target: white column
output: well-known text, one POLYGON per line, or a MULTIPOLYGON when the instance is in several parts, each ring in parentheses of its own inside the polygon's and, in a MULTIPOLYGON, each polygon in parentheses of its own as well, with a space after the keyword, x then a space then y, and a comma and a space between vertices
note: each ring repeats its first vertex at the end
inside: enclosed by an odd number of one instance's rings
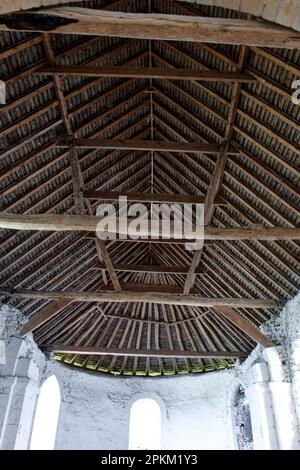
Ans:
POLYGON ((280 355, 281 351, 281 347, 272 347, 264 350, 263 355, 268 364, 270 376, 269 388, 272 396, 272 403, 275 419, 279 445, 280 450, 296 450, 300 449, 298 426, 295 408, 293 392, 291 383, 287 381, 287 377, 285 377, 285 373, 280 355))
POLYGON ((272 398, 270 390, 268 386, 269 376, 268 369, 265 363, 257 363, 252 366, 248 372, 248 379, 250 383, 246 390, 246 394, 249 401, 254 448, 254 450, 264 450, 279 449, 275 420, 272 403, 272 398))
POLYGON ((6 306, 1 312, 2 318, 1 324, 0 339, 4 345, 4 352, 0 366, 0 449, 11 450, 25 450, 29 448, 30 439, 36 403, 39 391, 41 374, 44 363, 44 356, 38 348, 31 335, 24 338, 17 336, 15 330, 12 332, 9 324, 15 311, 10 311, 6 306))

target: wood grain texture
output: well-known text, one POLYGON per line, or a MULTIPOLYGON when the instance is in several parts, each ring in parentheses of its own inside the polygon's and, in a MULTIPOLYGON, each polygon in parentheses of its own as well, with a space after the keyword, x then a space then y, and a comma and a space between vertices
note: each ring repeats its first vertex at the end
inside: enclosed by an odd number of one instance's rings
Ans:
POLYGON ((296 48, 300 46, 300 33, 288 28, 262 21, 225 18, 199 17, 159 14, 144 14, 117 12, 110 12, 85 8, 71 7, 59 7, 44 9, 28 13, 18 13, 1 18, 0 29, 14 31, 18 30, 25 31, 32 31, 89 35, 96 36, 108 36, 147 39, 179 41, 187 41, 211 43, 237 44, 254 46, 277 47, 296 48))

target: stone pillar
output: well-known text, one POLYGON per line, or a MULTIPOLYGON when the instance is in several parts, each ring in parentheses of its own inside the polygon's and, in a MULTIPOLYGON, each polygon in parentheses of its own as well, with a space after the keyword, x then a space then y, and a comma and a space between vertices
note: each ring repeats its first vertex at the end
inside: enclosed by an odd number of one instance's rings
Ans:
POLYGON ((271 394, 279 445, 280 450, 296 450, 300 449, 299 443, 298 426, 293 393, 292 384, 287 377, 281 360, 282 348, 278 347, 273 347, 264 349, 263 356, 267 362, 270 375, 269 387, 271 394))
POLYGON ((246 394, 249 401, 253 438, 254 450, 274 450, 279 449, 274 412, 273 413, 272 398, 268 385, 269 379, 269 372, 266 363, 260 362, 262 363, 255 363, 247 373, 249 385, 246 390, 246 394))
POLYGON ((30 440, 35 409, 40 386, 41 374, 45 363, 44 356, 38 348, 31 335, 24 338, 20 337, 17 332, 22 320, 21 314, 16 310, 4 305, 0 309, 1 322, 0 323, 0 339, 2 346, 1 350, 2 352, 0 366, 0 449, 13 450, 25 450, 29 448, 30 440))

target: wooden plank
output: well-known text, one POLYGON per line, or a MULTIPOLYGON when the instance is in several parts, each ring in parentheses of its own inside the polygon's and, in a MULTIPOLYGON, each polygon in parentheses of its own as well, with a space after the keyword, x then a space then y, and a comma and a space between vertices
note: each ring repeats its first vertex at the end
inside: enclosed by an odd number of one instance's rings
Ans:
MULTIPOLYGON (((182 287, 180 286, 168 284, 153 284, 137 283, 123 282, 119 285, 121 285, 121 291, 134 292, 158 292, 172 294, 172 293, 177 294, 182 294, 182 287)), ((113 285, 111 284, 107 284, 102 286, 100 290, 106 291, 110 291, 114 290, 113 285)), ((200 290, 192 289, 190 294, 198 294, 200 290)))
POLYGON ((99 250, 105 263, 107 269, 109 273, 113 286, 116 291, 121 291, 121 287, 117 276, 113 265, 109 254, 104 241, 96 237, 95 239, 97 251, 99 250))
POLYGON ((192 295, 189 296, 164 293, 150 292, 122 292, 112 291, 82 292, 60 291, 38 291, 23 289, 16 289, 5 287, 0 287, 0 294, 7 296, 14 296, 22 298, 42 299, 51 300, 68 300, 84 302, 106 302, 119 303, 126 302, 130 303, 135 302, 143 302, 172 305, 184 305, 196 307, 210 307, 227 306, 241 308, 279 308, 285 306, 286 300, 260 299, 228 298, 209 298, 192 295))
POLYGON ((90 35, 123 37, 143 39, 202 42, 206 43, 239 44, 268 47, 300 48, 300 33, 291 29, 272 23, 261 21, 226 18, 200 17, 159 14, 147 14, 116 12, 110 12, 85 8, 71 7, 58 7, 31 11, 30 13, 23 12, 1 17, 0 24, 0 30, 13 31, 31 31, 90 35))
MULTIPOLYGON (((69 135, 72 135, 72 129, 65 99, 62 87, 61 79, 57 76, 53 76, 53 81, 56 93, 59 103, 61 114, 66 130, 69 135)), ((44 47, 48 61, 53 65, 51 66, 55 66, 55 61, 56 61, 51 44, 51 40, 49 35, 43 33, 42 38, 44 47)))
POLYGON ((182 358, 186 357, 195 358, 243 358, 247 356, 247 353, 240 351, 185 351, 167 350, 161 349, 157 350, 145 349, 135 349, 99 347, 79 346, 59 344, 41 344, 40 346, 43 351, 48 352, 61 352, 73 354, 102 355, 124 356, 137 357, 150 357, 169 358, 167 357, 182 358))
MULTIPOLYGON (((82 192, 84 184, 76 148, 73 141, 73 133, 65 98, 62 87, 61 78, 55 74, 53 77, 53 81, 58 101, 61 114, 65 129, 70 139, 69 146, 69 160, 71 168, 74 199, 74 203, 78 214, 84 214, 85 210, 82 192)), ((43 43, 47 58, 51 65, 51 66, 55 67, 55 56, 52 48, 50 35, 43 34, 43 43)))
MULTIPOLYGON (((214 202, 221 189, 223 179, 228 158, 228 151, 232 138, 238 107, 241 89, 242 85, 239 83, 235 83, 233 89, 232 97, 226 126, 224 140, 224 147, 218 157, 206 196, 204 207, 204 224, 209 225, 212 220, 214 212, 214 202)), ((189 271, 187 275, 184 287, 184 293, 189 294, 190 290, 194 283, 195 279, 195 268, 199 265, 203 252, 203 246, 201 249, 196 251, 193 257, 189 271)), ((248 47, 242 46, 237 67, 238 71, 242 71, 246 66, 246 62, 248 51, 248 47)))
POLYGON ((56 76, 63 75, 95 77, 117 77, 143 79, 159 79, 182 80, 192 81, 196 80, 201 81, 207 81, 249 83, 256 82, 256 79, 249 74, 232 72, 206 71, 180 68, 178 69, 151 67, 147 68, 143 67, 139 67, 117 66, 111 67, 89 66, 84 64, 76 66, 52 65, 45 65, 32 72, 39 75, 49 75, 56 76))
MULTIPOLYGON (((125 150, 148 151, 162 151, 179 153, 194 153, 200 152, 210 154, 219 153, 222 148, 219 144, 195 143, 187 143, 173 142, 149 140, 120 140, 114 139, 110 140, 106 139, 88 138, 79 138, 74 140, 74 146, 86 149, 108 149, 125 150)), ((55 146, 58 147, 69 148, 69 140, 67 137, 59 139, 55 142, 55 146)), ((239 151, 236 147, 230 146, 228 149, 228 155, 238 155, 239 151)))
MULTIPOLYGON (((111 201, 117 201, 121 197, 126 197, 128 202, 138 202, 161 203, 165 203, 170 204, 174 203, 183 204, 203 204, 205 201, 205 197, 187 194, 183 194, 157 193, 155 194, 126 192, 104 191, 98 191, 86 190, 83 194, 86 198, 94 200, 111 201)), ((226 205, 225 201, 221 198, 216 198, 214 202, 217 205, 221 206, 226 205)))
MULTIPOLYGON (((204 221, 205 225, 210 223, 213 215, 214 207, 214 201, 220 189, 222 179, 225 171, 225 167, 227 162, 227 158, 229 143, 227 142, 218 157, 210 183, 205 200, 204 209, 204 221)), ((185 281, 184 290, 184 294, 189 294, 190 290, 194 283, 195 277, 195 270, 199 263, 203 252, 203 248, 195 252, 185 281)))
MULTIPOLYGON (((102 218, 86 215, 67 215, 45 214, 15 214, 0 212, 0 228, 19 230, 28 230, 32 231, 36 230, 53 231, 74 231, 96 232, 98 223, 102 218)), ((300 227, 267 227, 260 225, 245 226, 247 227, 231 228, 205 226, 203 235, 205 240, 293 240, 300 239, 300 227)), ((121 224, 117 224, 117 230, 121 224)), ((120 229, 117 233, 123 233, 120 229)), ((160 231, 159 235, 162 235, 160 231)))
MULTIPOLYGON (((151 239, 151 238, 144 240, 146 239, 127 239, 126 242, 133 243, 145 243, 164 245, 178 245, 176 244, 185 245, 191 243, 191 240, 185 239, 176 239, 172 237, 169 239, 151 239)), ((94 240, 96 236, 94 233, 90 232, 84 238, 92 240, 94 240)), ((116 234, 116 239, 115 237, 114 242, 124 242, 124 238, 120 238, 118 234, 116 234)), ((207 245, 211 245, 215 242, 212 240, 208 240, 204 243, 207 245)))
MULTIPOLYGON (((114 264, 114 271, 129 272, 152 273, 158 273, 179 274, 187 274, 189 267, 187 266, 171 266, 149 265, 114 264)), ((97 270, 106 269, 106 267, 104 264, 100 264, 99 268, 97 267, 91 269, 97 270)), ((203 274, 205 271, 201 268, 196 268, 196 274, 203 274)))
POLYGON ((223 306, 217 308, 218 312, 219 312, 227 319, 232 323, 239 328, 257 343, 261 344, 264 347, 273 347, 274 343, 268 338, 249 322, 246 320, 239 314, 230 307, 223 306))
POLYGON ((78 214, 85 214, 85 209, 83 195, 84 182, 83 181, 81 170, 76 148, 74 144, 75 143, 71 143, 69 147, 69 158, 71 169, 74 200, 75 207, 78 214))
POLYGON ((31 319, 25 323, 21 330, 21 335, 25 335, 30 332, 33 331, 45 323, 56 315, 62 310, 72 303, 72 300, 63 299, 58 301, 54 301, 40 311, 31 319))

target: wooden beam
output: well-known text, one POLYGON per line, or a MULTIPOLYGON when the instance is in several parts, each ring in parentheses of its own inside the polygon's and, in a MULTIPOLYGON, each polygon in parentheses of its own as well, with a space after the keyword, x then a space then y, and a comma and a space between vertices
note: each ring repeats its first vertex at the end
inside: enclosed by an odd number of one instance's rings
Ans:
MULTIPOLYGON (((15 214, 0 212, 0 228, 19 230, 28 230, 32 231, 36 230, 53 231, 75 231, 96 232, 97 228, 97 224, 101 221, 100 217, 84 215, 67 215, 45 214, 15 214)), ((229 228, 206 226, 203 233, 204 240, 292 240, 300 239, 300 227, 267 227, 259 225, 254 225, 238 228, 229 228)), ((117 227, 117 232, 112 233, 123 233, 123 231, 118 231, 119 227, 117 227)), ((160 231, 159 236, 163 235, 160 231)))
POLYGON ((240 329, 250 337, 257 343, 261 344, 264 347, 270 347, 275 346, 273 342, 263 334, 260 331, 231 308, 229 307, 223 306, 217 308, 217 311, 221 313, 223 316, 240 329))
MULTIPOLYGON (((225 171, 225 167, 227 162, 227 158, 229 143, 227 142, 218 157, 210 183, 205 200, 204 209, 204 221, 205 225, 209 224, 212 218, 215 205, 214 204, 215 199, 220 189, 222 179, 225 171)), ((195 270, 199 263, 203 252, 203 248, 195 252, 185 281, 184 290, 184 294, 189 294, 190 290, 194 283, 195 277, 195 270)))
POLYGON ((22 298, 43 299, 50 300, 67 300, 83 302, 104 302, 119 303, 126 302, 130 303, 135 302, 145 302, 157 304, 176 305, 185 305, 195 307, 210 307, 227 306, 241 308, 279 308, 285 306, 286 300, 260 299, 228 298, 209 298, 192 295, 187 296, 164 293, 150 292, 133 292, 101 291, 93 292, 47 291, 38 291, 23 289, 16 289, 4 287, 0 287, 0 295, 10 296, 14 296, 22 298))
POLYGON ((41 344, 40 346, 43 351, 48 352, 58 352, 74 354, 99 355, 97 356, 107 355, 122 356, 139 357, 180 358, 235 358, 246 358, 247 353, 240 351, 186 351, 166 350, 162 349, 158 350, 142 349, 109 348, 105 347, 74 346, 70 345, 70 346, 62 344, 41 344))
POLYGON ((33 331, 39 327, 58 314, 62 310, 72 303, 72 301, 67 299, 62 299, 64 300, 54 301, 41 310, 25 323, 21 330, 21 335, 25 335, 28 333, 33 331))
MULTIPOLYGON (((148 292, 174 294, 182 294, 182 287, 180 286, 168 284, 153 284, 137 283, 123 282, 119 285, 121 285, 121 291, 134 292, 141 292, 139 293, 148 292)), ((113 285, 111 284, 103 285, 99 291, 110 291, 114 290, 113 285)), ((191 294, 199 294, 199 290, 195 289, 191 289, 191 294)))
MULTIPOLYGON (((62 117, 65 128, 68 134, 72 136, 72 129, 65 99, 62 87, 61 79, 57 76, 53 76, 53 81, 62 117)), ((47 59, 54 67, 56 59, 53 51, 51 43, 51 39, 49 35, 43 33, 42 38, 44 47, 47 59)))
POLYGON ((112 12, 74 7, 58 7, 18 13, 0 17, 0 30, 11 31, 18 31, 63 33, 99 36, 108 36, 147 39, 229 44, 241 44, 254 46, 294 48, 300 48, 300 33, 291 29, 272 23, 262 21, 224 18, 181 16, 177 15, 112 12))
MULTIPOLYGON (((204 207, 204 224, 209 225, 212 220, 214 212, 214 202, 220 191, 228 158, 228 151, 232 138, 238 107, 241 89, 242 85, 239 83, 235 83, 233 89, 232 97, 224 135, 224 146, 218 157, 210 183, 206 196, 204 207)), ((189 294, 190 290, 194 283, 195 279, 195 270, 201 259, 203 252, 203 246, 201 249, 196 251, 193 257, 189 271, 187 275, 184 287, 184 293, 189 294)), ((245 69, 248 52, 248 47, 242 46, 237 67, 239 72, 245 69)))
POLYGON ((60 75, 82 76, 93 77, 116 77, 142 79, 159 79, 182 80, 192 81, 196 80, 201 81, 207 81, 249 83, 256 82, 256 79, 249 74, 244 73, 230 72, 209 71, 186 69, 182 68, 176 69, 153 68, 120 66, 109 67, 89 66, 84 64, 76 66, 52 65, 45 65, 32 72, 39 75, 51 75, 56 77, 60 75))
MULTIPOLYGON (((94 200, 111 201, 117 201, 121 197, 126 197, 128 202, 137 202, 160 203, 165 203, 170 204, 174 203, 181 204, 204 204, 206 197, 193 195, 185 194, 156 193, 156 194, 125 192, 104 191, 100 191, 86 190, 83 194, 86 198, 94 200)), ((216 198, 214 202, 218 206, 226 205, 225 201, 221 198, 216 198)))
POLYGON ((100 251, 101 254, 105 264, 110 276, 113 286, 116 291, 121 291, 121 287, 112 262, 104 241, 96 237, 95 239, 97 251, 100 251))
MULTIPOLYGON (((189 267, 187 266, 172 266, 150 265, 116 264, 114 264, 114 271, 129 272, 152 273, 175 274, 187 274, 189 267)), ((96 270, 107 269, 105 265, 102 264, 98 267, 92 268, 90 269, 96 270)), ((201 268, 196 268, 195 274, 203 274, 206 272, 201 268)))
POLYGON ((74 143, 70 143, 69 150, 69 159, 71 168, 74 202, 76 208, 77 214, 85 214, 85 209, 83 196, 83 192, 84 184, 79 161, 76 148, 74 143))
MULTIPOLYGON (((109 140, 93 138, 79 138, 74 140, 74 146, 86 149, 108 149, 125 150, 148 151, 159 151, 187 153, 195 153, 200 152, 210 154, 214 154, 219 153, 222 148, 219 144, 193 143, 187 143, 147 140, 119 140, 115 139, 109 140)), ((58 139, 55 143, 56 148, 57 147, 69 148, 69 139, 67 137, 58 139)), ((228 149, 228 155, 238 155, 239 151, 236 147, 230 146, 228 149)))
MULTIPOLYGON (((70 139, 69 146, 69 160, 71 168, 74 199, 74 203, 78 214, 84 214, 85 210, 83 197, 82 193, 84 185, 83 178, 81 173, 79 161, 76 148, 73 141, 73 132, 65 98, 62 87, 61 78, 54 74, 53 79, 54 86, 58 101, 62 119, 66 131, 70 139)), ((55 66, 55 56, 52 48, 50 35, 46 34, 43 34, 43 43, 47 59, 54 68, 55 66)))
MULTIPOLYGON (((126 239, 126 242, 133 243, 144 243, 146 242, 151 244, 168 245, 186 245, 191 243, 191 240, 179 238, 175 238, 171 237, 170 239, 158 238, 152 238, 144 239, 146 238, 136 239, 126 239)), ((95 233, 89 232, 84 238, 92 240, 94 240, 96 236, 95 233)), ((115 237, 114 242, 124 242, 124 238, 120 238, 118 234, 116 234, 116 239, 115 237)), ((214 241, 212 240, 208 240, 204 243, 207 245, 213 245, 214 241)))

